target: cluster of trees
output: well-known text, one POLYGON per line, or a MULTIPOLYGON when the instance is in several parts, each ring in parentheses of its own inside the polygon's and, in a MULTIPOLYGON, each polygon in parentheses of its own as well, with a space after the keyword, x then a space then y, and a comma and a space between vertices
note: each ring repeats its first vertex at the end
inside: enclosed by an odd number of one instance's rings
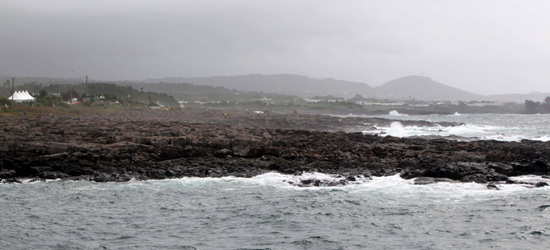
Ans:
POLYGON ((526 100, 525 103, 525 113, 533 114, 534 113, 550 113, 550 95, 548 98, 547 96, 541 104, 541 102, 537 102, 530 100, 526 100))
POLYGON ((2 108, 2 106, 6 105, 10 105, 11 103, 11 101, 6 97, 0 97, 0 108, 2 108))
POLYGON ((185 83, 167 83, 163 82, 157 83, 135 83, 119 82, 118 85, 125 85, 133 87, 135 89, 144 89, 144 91, 155 91, 155 92, 168 94, 179 100, 183 100, 189 102, 197 101, 206 102, 210 101, 223 102, 249 102, 266 98, 278 101, 293 100, 293 96, 279 94, 259 92, 251 92, 239 91, 235 89, 230 89, 218 86, 204 86, 185 83))
POLYGON ((54 95, 49 95, 47 91, 43 90, 41 90, 39 94, 35 96, 34 96, 36 100, 35 102, 35 106, 42 107, 61 106, 65 106, 68 104, 63 103, 63 101, 62 97, 54 95))
MULTIPOLYGON (((33 106, 42 107, 63 106, 68 106, 68 104, 64 103, 62 97, 53 95, 49 95, 45 90, 41 90, 39 94, 36 94, 33 96, 35 99, 33 106)), ((6 97, 0 97, 0 105, 4 106, 5 105, 10 105, 12 104, 10 99, 6 97)))
POLYGON ((116 99, 121 102, 142 103, 149 104, 149 100, 148 95, 150 94, 153 102, 159 101, 160 102, 167 106, 175 106, 179 105, 175 99, 172 96, 165 93, 147 92, 142 89, 143 88, 137 89, 129 85, 125 86, 111 83, 95 83, 91 84, 88 84, 87 91, 91 96, 101 95, 110 100, 116 99))
MULTIPOLYGON (((76 98, 80 101, 84 98, 93 101, 95 97, 103 96, 108 101, 117 101, 121 103, 141 103, 148 104, 150 94, 154 102, 158 101, 167 106, 177 106, 179 105, 173 97, 167 94, 160 94, 152 92, 146 92, 132 88, 131 86, 122 86, 111 83, 95 83, 83 84, 52 84, 45 86, 38 84, 25 84, 17 86, 15 90, 29 90, 36 99, 34 106, 63 106, 67 102, 71 101, 71 99, 76 98)), ((11 95, 11 86, 4 85, 0 90, 4 96, 11 95)), ((12 102, 7 98, 0 98, 0 104, 9 104, 12 102)))

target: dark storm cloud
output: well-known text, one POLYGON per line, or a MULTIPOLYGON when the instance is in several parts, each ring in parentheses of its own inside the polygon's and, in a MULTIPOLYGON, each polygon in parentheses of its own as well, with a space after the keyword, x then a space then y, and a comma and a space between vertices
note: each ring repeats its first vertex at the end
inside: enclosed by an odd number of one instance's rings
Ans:
POLYGON ((221 1, 68 1, 12 1, 0 0, 0 29, 3 39, 0 49, 0 74, 73 77, 89 75, 97 79, 140 79, 153 77, 288 73, 302 74, 313 77, 328 77, 365 82, 374 85, 406 75, 423 73, 438 81, 474 92, 487 93, 550 91, 550 50, 547 45, 550 40, 550 5, 544 1, 369 1, 247 1, 243 0, 221 1))

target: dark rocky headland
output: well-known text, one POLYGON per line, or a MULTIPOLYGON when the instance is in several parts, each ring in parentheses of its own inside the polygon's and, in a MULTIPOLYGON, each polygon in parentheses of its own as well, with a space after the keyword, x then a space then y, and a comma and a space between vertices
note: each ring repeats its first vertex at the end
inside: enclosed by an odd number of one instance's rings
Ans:
MULTIPOLYGON (((464 141, 447 138, 401 138, 367 135, 357 132, 375 125, 388 125, 393 121, 374 118, 343 118, 321 115, 290 114, 286 115, 215 111, 169 111, 129 110, 118 114, 104 115, 82 115, 74 116, 44 113, 0 117, 0 178, 2 182, 19 182, 20 178, 43 179, 91 180, 99 182, 175 178, 188 176, 199 177, 218 177, 227 176, 250 177, 273 171, 288 174, 300 174, 304 172, 318 172, 337 175, 343 178, 337 183, 321 183, 313 180, 300 185, 341 185, 360 177, 383 176, 399 174, 404 178, 416 178, 418 184, 430 183, 438 181, 455 181, 489 183, 488 187, 493 187, 492 182, 515 183, 508 177, 528 174, 549 175, 550 143, 533 141, 511 142, 487 141, 464 141)), ((429 125, 428 122, 401 122, 405 125, 429 125)), ((543 181, 535 186, 547 185, 543 181)))

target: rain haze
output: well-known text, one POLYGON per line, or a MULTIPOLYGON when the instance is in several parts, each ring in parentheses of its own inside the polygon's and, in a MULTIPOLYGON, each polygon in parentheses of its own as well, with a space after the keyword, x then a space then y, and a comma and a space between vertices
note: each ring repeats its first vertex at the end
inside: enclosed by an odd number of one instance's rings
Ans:
POLYGON ((550 2, 545 0, 513 1, 490 0, 482 1, 248 1, 241 0, 223 1, 146 1, 142 0, 122 1, 73 1, 65 0, 43 1, 16 1, 0 0, 0 30, 3 34, 0 49, 0 74, 11 76, 80 77, 87 75, 99 80, 140 80, 150 78, 290 73, 318 78, 331 78, 361 82, 375 86, 406 75, 425 75, 439 82, 468 91, 481 94, 525 93, 534 91, 550 93, 550 2))

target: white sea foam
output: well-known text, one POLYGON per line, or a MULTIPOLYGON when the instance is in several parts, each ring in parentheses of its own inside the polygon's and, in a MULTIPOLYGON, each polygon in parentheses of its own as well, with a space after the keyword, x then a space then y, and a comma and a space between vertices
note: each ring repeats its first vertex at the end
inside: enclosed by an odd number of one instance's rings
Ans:
POLYGON ((520 141, 525 139, 543 141, 550 141, 550 136, 527 136, 521 134, 521 129, 517 128, 506 128, 497 126, 485 125, 479 125, 465 124, 457 126, 441 126, 436 124, 435 126, 403 126, 401 122, 392 122, 389 127, 378 126, 374 126, 375 130, 369 130, 361 131, 365 134, 377 134, 383 136, 405 137, 420 136, 453 136, 469 138, 504 141, 520 141))
MULTIPOLYGON (((337 176, 314 172, 306 172, 301 175, 289 175, 272 172, 249 178, 235 177, 231 176, 227 177, 215 178, 186 177, 178 179, 174 179, 139 181, 133 181, 122 183, 96 183, 92 186, 85 185, 86 188, 102 189, 104 188, 108 189, 113 185, 123 185, 136 188, 165 188, 169 186, 176 188, 182 187, 191 188, 220 187, 220 185, 230 185, 226 188, 238 188, 246 186, 266 186, 278 188, 303 189, 339 189, 354 192, 369 192, 399 195, 414 196, 418 195, 444 199, 444 197, 449 197, 449 199, 460 199, 472 196, 485 196, 504 195, 516 192, 540 192, 536 190, 547 192, 550 190, 550 186, 539 188, 532 188, 533 186, 525 183, 534 184, 538 182, 550 182, 550 180, 541 176, 531 175, 513 177, 509 178, 522 184, 497 184, 498 190, 487 189, 486 184, 452 182, 441 182, 424 185, 414 185, 414 179, 404 179, 397 175, 381 177, 363 178, 357 177, 355 181, 347 181, 347 185, 311 187, 299 187, 297 184, 305 180, 317 180, 327 182, 337 182, 346 178, 345 177, 337 176)), ((23 185, 29 184, 46 183, 42 182, 32 182, 24 181, 23 185)), ((51 182, 62 183, 66 182, 57 180, 51 182)), ((88 181, 78 181, 84 185, 88 181)))
POLYGON ((392 116, 409 116, 406 114, 402 114, 397 111, 397 110, 393 110, 389 112, 389 115, 392 116))
MULTIPOLYGON (((95 186, 105 184, 110 185, 147 186, 162 185, 160 186, 173 185, 182 186, 193 188, 193 187, 218 186, 223 183, 232 184, 247 184, 263 186, 284 187, 297 187, 293 183, 298 183, 304 180, 339 181, 346 178, 341 176, 337 176, 315 172, 306 172, 300 175, 290 175, 272 172, 250 178, 236 177, 231 176, 218 178, 208 177, 204 178, 198 177, 187 177, 176 179, 153 180, 141 181, 132 181, 121 183, 112 182, 110 183, 95 183, 95 186)), ((365 178, 358 177, 356 181, 348 181, 347 185, 336 186, 332 187, 314 187, 317 188, 342 188, 360 190, 392 190, 401 192, 409 190, 423 191, 432 190, 440 192, 442 191, 455 192, 458 190, 471 191, 495 192, 497 190, 488 190, 485 184, 469 183, 441 182, 425 185, 414 185, 414 179, 403 179, 398 174, 392 176, 365 178)), ((524 176, 511 177, 510 179, 523 183, 550 182, 549 179, 534 175, 526 175, 524 176)), ((530 189, 531 186, 524 184, 498 184, 497 186, 502 190, 523 190, 530 189)), ((23 184, 28 184, 45 183, 43 182, 32 182, 24 181, 23 184)), ((53 180, 51 182, 63 183, 66 181, 53 180)), ((550 189, 549 186, 536 189, 550 189)), ((86 181, 78 181, 82 183, 86 183, 86 181)))
MULTIPOLYGON (((56 182, 63 181, 63 180, 59 178, 57 179, 51 179, 39 180, 31 178, 20 178, 18 179, 21 183, 22 184, 37 184, 46 182, 56 182)), ((2 180, 0 183, 7 183, 6 180, 2 180)))
POLYGON ((393 124, 389 126, 375 126, 375 129, 363 131, 366 134, 377 134, 382 136, 389 135, 399 137, 422 136, 455 136, 473 139, 498 140, 501 141, 519 141, 523 140, 550 141, 550 115, 529 115, 507 114, 461 114, 457 113, 448 115, 434 115, 401 116, 397 113, 391 112, 396 115, 368 116, 361 117, 377 117, 395 120, 428 121, 434 123, 436 126, 397 126, 393 124), (450 122, 462 124, 457 126, 438 126, 438 122, 450 122))
MULTIPOLYGON (((447 196, 453 198, 463 198, 468 196, 487 195, 493 195, 497 193, 503 194, 520 191, 522 192, 532 190, 550 190, 550 186, 533 189, 531 185, 521 184, 497 184, 498 190, 487 189, 487 184, 454 182, 441 182, 424 185, 414 185, 414 179, 403 179, 398 174, 391 176, 364 178, 359 178, 355 181, 350 182, 346 185, 327 187, 306 187, 305 189, 343 189, 354 192, 381 192, 408 195, 429 194, 434 197, 442 197, 447 196)), ((336 181, 340 181, 343 177, 314 172, 307 172, 300 175, 287 175, 274 172, 272 172, 249 178, 233 177, 211 178, 186 177, 180 179, 160 180, 140 182, 134 183, 177 183, 182 184, 187 187, 203 187, 212 185, 217 186, 224 183, 229 184, 263 186, 267 186, 281 188, 304 189, 292 184, 305 180, 336 181)), ((510 177, 513 180, 526 183, 548 182, 549 180, 540 176, 528 175, 526 176, 510 177)))
MULTIPOLYGON (((300 175, 288 175, 277 173, 272 172, 250 178, 249 180, 245 180, 245 182, 263 185, 280 187, 291 188, 305 188, 297 186, 304 181, 317 180, 323 182, 323 183, 338 182, 345 179, 345 177, 339 176, 335 176, 327 174, 315 172, 306 172, 300 175)), ((363 183, 367 181, 365 178, 357 177, 356 181, 346 181, 350 185, 355 185, 353 184, 363 183)), ((340 188, 345 187, 342 185, 331 187, 334 188, 340 188)), ((308 188, 326 188, 324 187, 305 187, 308 188)))
MULTIPOLYGON (((381 177, 359 178, 355 181, 348 181, 346 185, 309 187, 301 187, 295 184, 303 180, 340 181, 344 177, 312 172, 299 175, 289 175, 272 172, 249 178, 234 177, 210 178, 188 177, 177 179, 138 181, 133 181, 122 183, 97 183, 84 181, 79 183, 58 181, 54 183, 44 183, 41 185, 69 185, 74 190, 86 193, 91 191, 119 189, 141 189, 147 192, 166 192, 166 190, 195 190, 199 192, 215 189, 226 192, 230 192, 245 189, 271 188, 288 190, 294 192, 310 191, 312 192, 337 190, 345 192, 352 196, 360 196, 378 203, 404 203, 413 205, 418 201, 431 203, 455 201, 464 202, 470 202, 482 200, 501 199, 510 196, 529 194, 547 194, 550 190, 550 186, 538 188, 533 188, 533 184, 541 181, 546 182, 550 181, 539 176, 522 176, 510 178, 523 184, 496 184, 499 190, 489 189, 486 184, 451 182, 442 182, 424 185, 414 185, 414 179, 404 179, 397 175, 381 177)), ((25 187, 29 184, 21 184, 25 187)))
POLYGON ((524 176, 519 176, 511 177, 509 178, 515 181, 531 183, 544 182, 549 182, 550 180, 550 179, 544 178, 542 176, 534 175, 522 175, 524 176))
POLYGON ((389 135, 398 137, 402 137, 409 136, 409 133, 400 122, 392 122, 390 126, 386 131, 386 134, 389 135))
MULTIPOLYGON (((492 199, 505 197, 509 195, 519 194, 527 192, 544 193, 549 191, 550 187, 532 188, 532 185, 520 184, 497 184, 498 190, 491 189, 487 188, 487 184, 453 182, 442 182, 424 185, 414 185, 414 179, 404 179, 397 175, 381 177, 372 177, 372 179, 360 179, 347 185, 328 187, 299 187, 290 183, 314 178, 323 181, 337 181, 342 178, 320 173, 305 173, 299 176, 279 174, 280 173, 268 173, 245 180, 234 180, 238 182, 244 182, 249 184, 296 190, 340 190, 361 195, 367 195, 374 198, 379 197, 383 197, 383 199, 394 199, 398 200, 406 198, 412 202, 419 199, 425 200, 442 201, 468 201, 492 199)), ((521 176, 512 178, 515 180, 530 183, 535 183, 539 181, 549 181, 538 176, 521 176)))

